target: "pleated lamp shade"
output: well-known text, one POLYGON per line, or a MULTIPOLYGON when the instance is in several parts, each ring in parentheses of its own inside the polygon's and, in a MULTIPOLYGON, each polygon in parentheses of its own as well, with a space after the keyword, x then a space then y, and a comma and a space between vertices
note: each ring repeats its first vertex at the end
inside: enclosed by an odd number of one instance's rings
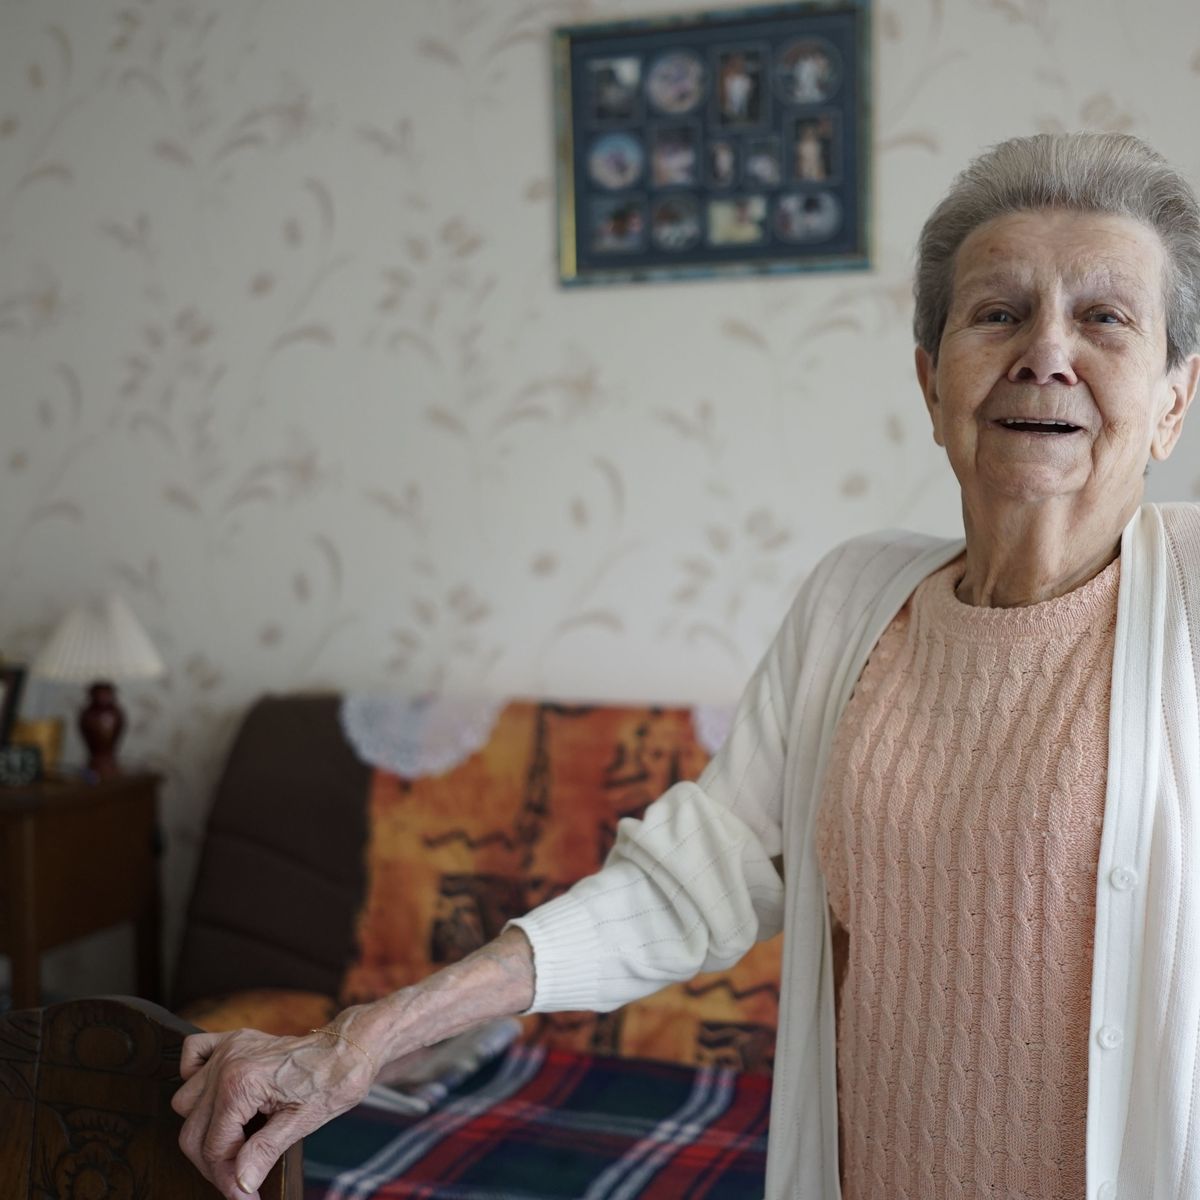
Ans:
POLYGON ((148 679, 162 676, 166 667, 149 637, 125 601, 117 595, 111 595, 100 601, 86 602, 72 609, 63 619, 31 664, 31 673, 44 678, 85 683, 100 680, 148 679))
POLYGON ((79 714, 79 729, 89 752, 88 770, 101 779, 119 774, 115 751, 125 726, 125 715, 117 700, 116 680, 147 679, 163 675, 165 668, 159 653, 127 604, 119 596, 111 595, 101 601, 85 602, 68 612, 31 665, 31 673, 48 679, 89 684, 87 705, 79 714))

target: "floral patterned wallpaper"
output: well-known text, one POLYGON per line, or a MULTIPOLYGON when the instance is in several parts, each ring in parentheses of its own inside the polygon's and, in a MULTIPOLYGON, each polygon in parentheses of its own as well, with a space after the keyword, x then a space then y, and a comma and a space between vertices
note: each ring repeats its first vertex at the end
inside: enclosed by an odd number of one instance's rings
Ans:
MULTIPOLYGON (((952 176, 980 147, 1014 133, 1086 126, 1138 131, 1200 182, 1191 117, 1200 101, 1200 35, 1189 0, 1134 6, 1115 0, 884 0, 875 6, 875 269, 867 273, 560 291, 556 285, 549 31, 555 24, 640 15, 648 6, 614 0, 0 0, 0 651, 27 659, 63 611, 85 593, 116 588, 131 602, 168 660, 165 679, 124 689, 132 720, 124 755, 166 772, 168 956, 172 955, 215 775, 244 707, 262 692, 332 687, 724 702, 735 697, 810 564, 839 538, 886 524, 957 533, 957 490, 933 442, 911 371, 910 253, 921 222, 952 176)), ((128 944, 117 934, 56 952, 47 981, 61 992, 127 987, 128 944)), ((1149 480, 1153 498, 1200 497, 1200 432, 1149 480)), ((74 690, 32 688, 28 712, 70 712, 74 690)), ((650 10, 696 7, 660 0, 650 10)))

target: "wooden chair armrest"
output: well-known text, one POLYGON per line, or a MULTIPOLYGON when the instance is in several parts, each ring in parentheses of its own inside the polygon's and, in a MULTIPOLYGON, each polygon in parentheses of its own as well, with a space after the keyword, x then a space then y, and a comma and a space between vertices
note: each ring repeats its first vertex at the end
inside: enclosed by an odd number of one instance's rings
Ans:
MULTIPOLYGON (((220 1195, 184 1156, 177 1143, 182 1121, 169 1104, 180 1083, 179 1064, 183 1039, 197 1028, 150 1001, 124 996, 100 996, 0 1014, 0 1196, 108 1196, 118 1200, 137 1197, 170 1197, 174 1200, 211 1200, 220 1195)), ((302 1200, 302 1143, 297 1143, 279 1161, 259 1190, 263 1200, 302 1200)))

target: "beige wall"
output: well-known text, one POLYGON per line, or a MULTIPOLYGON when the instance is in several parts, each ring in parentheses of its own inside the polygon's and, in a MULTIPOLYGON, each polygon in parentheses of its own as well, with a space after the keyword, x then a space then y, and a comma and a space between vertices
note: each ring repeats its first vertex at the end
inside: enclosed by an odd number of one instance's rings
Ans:
MULTIPOLYGON (((881 4, 875 26, 875 269, 869 273, 562 291, 556 287, 548 29, 578 19, 640 15, 641 3, 491 0, 0 0, 0 650, 28 657, 66 606, 94 588, 121 589, 152 632, 170 667, 165 681, 125 689, 133 720, 125 755, 164 769, 172 947, 216 768, 245 704, 268 688, 485 688, 494 693, 721 701, 733 698, 808 567, 835 540, 882 524, 958 532, 957 489, 928 431, 910 366, 910 252, 921 221, 956 170, 983 145, 1021 131, 1096 126, 1140 132, 1199 181, 1200 36, 1190 0, 1139 6, 1113 0, 881 4)), ((128 938, 116 935, 54 954, 48 980, 63 992, 127 987, 128 938)), ((1152 498, 1200 496, 1200 433, 1193 432, 1150 484, 1152 498)), ((70 708, 75 694, 39 687, 29 701, 37 712, 70 708)))

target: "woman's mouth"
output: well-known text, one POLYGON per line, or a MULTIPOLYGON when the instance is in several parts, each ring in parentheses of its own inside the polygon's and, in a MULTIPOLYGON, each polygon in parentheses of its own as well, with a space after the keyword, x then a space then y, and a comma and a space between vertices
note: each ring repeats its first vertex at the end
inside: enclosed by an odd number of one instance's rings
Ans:
POLYGON ((1061 436, 1081 432, 1081 428, 1069 422, 1050 419, 1005 418, 992 423, 1006 430, 1018 433, 1040 436, 1061 436))

